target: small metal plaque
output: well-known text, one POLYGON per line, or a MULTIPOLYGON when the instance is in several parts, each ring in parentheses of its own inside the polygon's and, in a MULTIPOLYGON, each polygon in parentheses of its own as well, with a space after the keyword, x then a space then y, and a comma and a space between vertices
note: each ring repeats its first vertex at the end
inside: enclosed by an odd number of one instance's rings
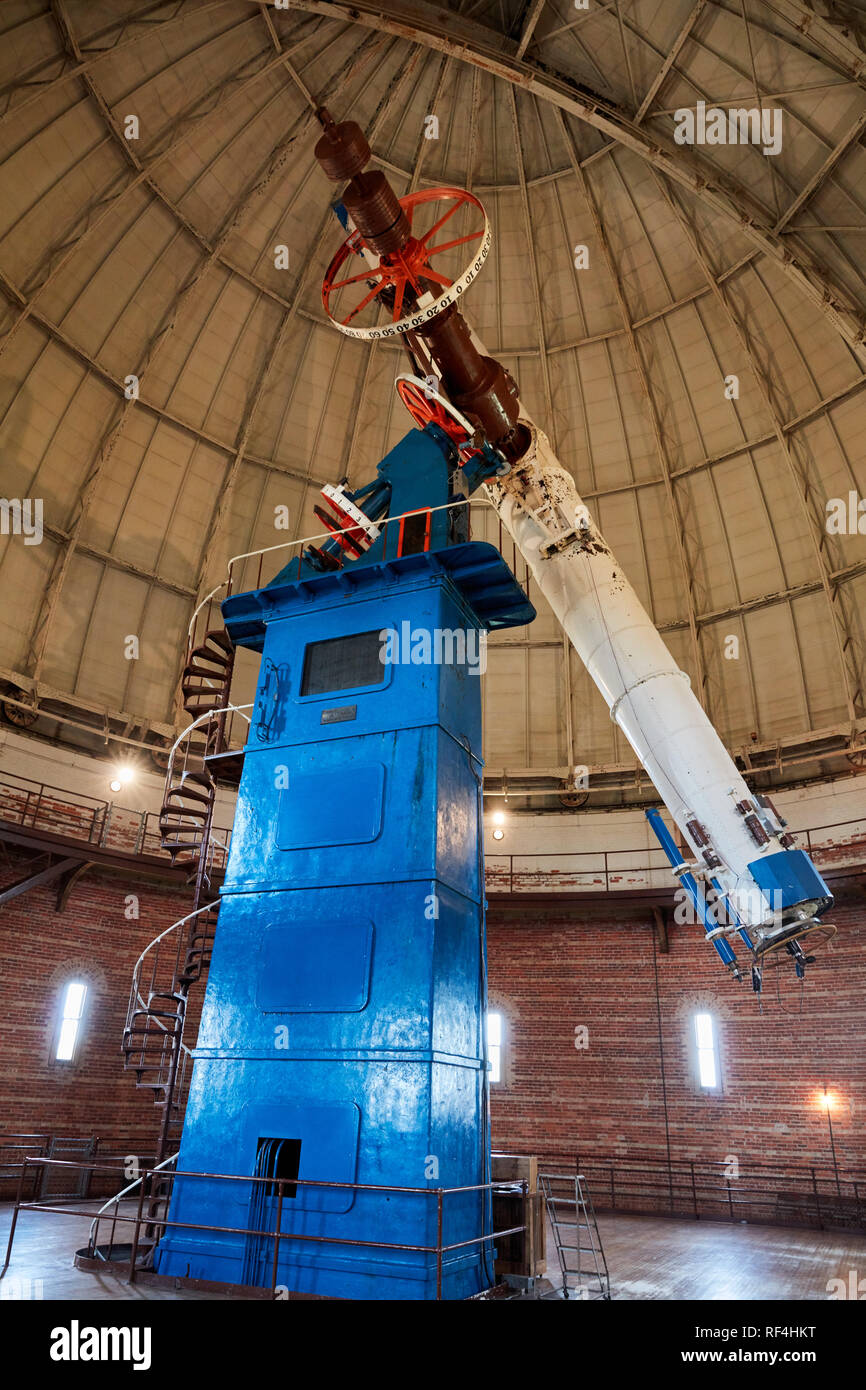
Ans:
POLYGON ((344 706, 330 708, 322 711, 320 722, 323 725, 351 721, 357 718, 357 704, 344 706))

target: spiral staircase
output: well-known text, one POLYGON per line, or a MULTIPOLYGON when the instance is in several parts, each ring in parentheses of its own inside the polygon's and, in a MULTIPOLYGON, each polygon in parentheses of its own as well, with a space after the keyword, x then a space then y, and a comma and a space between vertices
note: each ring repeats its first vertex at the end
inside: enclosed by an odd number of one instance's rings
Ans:
POLYGON ((241 756, 227 748, 226 723, 235 652, 224 628, 212 627, 196 646, 191 638, 181 679, 182 705, 193 721, 169 757, 164 798, 159 820, 162 847, 170 855, 172 864, 186 870, 186 882, 194 888, 193 910, 154 939, 136 962, 122 1042, 124 1068, 134 1074, 136 1087, 150 1090, 162 1113, 157 1161, 161 1163, 181 1130, 192 1069, 190 1048, 183 1042, 190 992, 207 973, 218 918, 219 898, 215 881, 224 863, 225 847, 212 833, 217 782, 234 778, 241 756))

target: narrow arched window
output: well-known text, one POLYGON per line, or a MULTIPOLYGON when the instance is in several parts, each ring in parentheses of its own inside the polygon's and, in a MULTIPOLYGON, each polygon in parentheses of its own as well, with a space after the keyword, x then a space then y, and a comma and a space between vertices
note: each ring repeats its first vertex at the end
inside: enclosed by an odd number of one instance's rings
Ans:
POLYGON ((503 1064, 504 1026, 503 1015, 499 1012, 492 1011, 487 1013, 487 1042, 488 1058, 490 1065, 490 1081, 491 1085, 501 1084, 503 1079, 503 1064))
POLYGON ((87 991, 87 985, 79 981, 70 981, 63 988, 60 1019, 54 1058, 59 1061, 74 1061, 77 1053, 84 1014, 87 991))
POLYGON ((693 1040, 696 1076, 701 1090, 716 1091, 720 1089, 721 1080, 717 1026, 713 1017, 709 1012, 698 1012, 693 1017, 693 1040))

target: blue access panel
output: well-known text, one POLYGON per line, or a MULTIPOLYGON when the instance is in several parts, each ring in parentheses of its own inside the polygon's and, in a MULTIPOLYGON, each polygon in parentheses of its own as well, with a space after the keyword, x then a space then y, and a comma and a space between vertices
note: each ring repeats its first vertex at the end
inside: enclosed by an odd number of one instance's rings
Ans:
MULTIPOLYGON (((491 574, 490 547, 466 545, 450 570, 434 556, 419 555, 357 573, 240 596, 224 605, 228 628, 264 654, 244 768, 178 1168, 238 1175, 231 1185, 203 1177, 177 1178, 169 1219, 193 1224, 265 1229, 275 1223, 276 1193, 250 1175, 287 1178, 280 1227, 296 1238, 281 1243, 277 1282, 295 1291, 359 1298, 407 1299, 436 1297, 436 1256, 425 1250, 387 1250, 380 1242, 419 1247, 437 1244, 437 1200, 432 1196, 304 1186, 303 1180, 427 1189, 474 1186, 489 1181, 489 1146, 483 1033, 486 987, 481 840, 481 706, 477 635, 484 625, 467 596, 481 573, 491 574), (382 664, 383 635, 390 630, 407 640, 382 664), (431 650, 423 634, 452 634, 431 650)), ((157 1248, 158 1271, 235 1283, 271 1284, 273 1240, 172 1228, 157 1248)), ((443 1296, 465 1298, 493 1282, 489 1240, 444 1255, 443 1296)), ((476 1191, 445 1198, 443 1242, 456 1245, 488 1232, 489 1199, 476 1191)), ((494 579, 521 620, 513 578, 499 558, 494 579)))

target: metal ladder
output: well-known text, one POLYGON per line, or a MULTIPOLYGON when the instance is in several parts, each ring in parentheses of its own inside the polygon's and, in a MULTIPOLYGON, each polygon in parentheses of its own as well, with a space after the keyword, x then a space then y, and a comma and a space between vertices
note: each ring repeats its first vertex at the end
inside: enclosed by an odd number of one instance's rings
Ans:
POLYGON ((610 1280, 600 1235, 586 1179, 580 1174, 539 1173, 538 1179, 552 1227, 562 1279, 562 1288, 545 1296, 567 1299, 611 1299, 610 1280), (569 1278, 575 1279, 577 1283, 570 1285, 569 1278))

